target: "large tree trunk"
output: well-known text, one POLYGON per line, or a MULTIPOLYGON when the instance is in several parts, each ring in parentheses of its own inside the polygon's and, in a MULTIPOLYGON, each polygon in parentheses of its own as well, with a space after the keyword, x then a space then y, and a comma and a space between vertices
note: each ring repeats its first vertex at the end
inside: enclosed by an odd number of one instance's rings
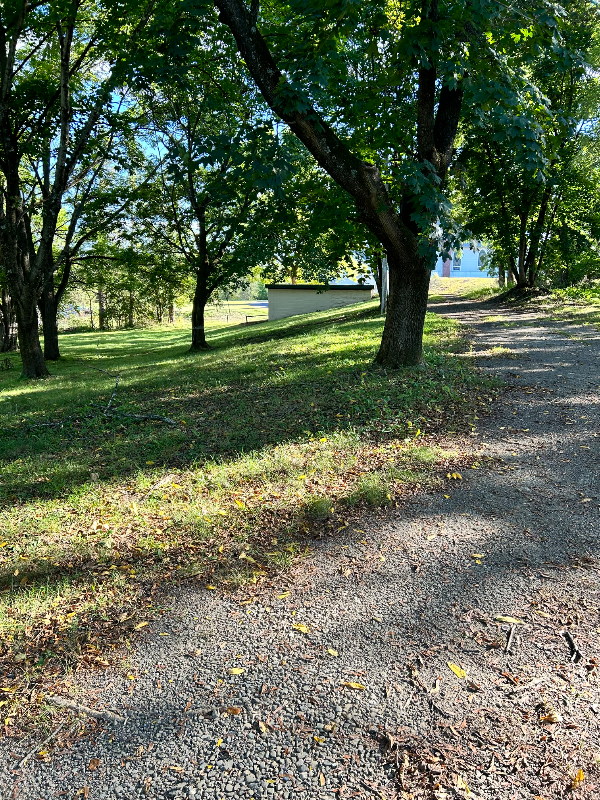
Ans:
POLYGON ((382 339, 376 362, 387 367, 394 368, 419 364, 422 358, 423 329, 426 312, 431 271, 425 259, 419 259, 414 263, 407 265, 399 255, 388 250, 389 292, 387 311, 382 339))
POLYGON ((35 379, 49 376, 45 362, 40 342, 38 317, 37 300, 35 293, 31 291, 29 287, 22 287, 15 303, 18 328, 18 338, 20 353, 22 361, 22 376, 35 379))
POLYGON ((6 288, 3 288, 0 297, 0 352, 4 353, 9 352, 14 352, 17 348, 17 334, 15 310, 10 296, 6 288))
POLYGON ((58 304, 55 297, 54 288, 52 285, 43 291, 39 303, 40 312, 42 317, 44 349, 44 358, 48 361, 57 361, 60 357, 58 335, 58 324, 57 320, 58 304))
POLYGON ((197 271, 195 292, 194 294, 192 312, 192 338, 190 350, 193 351, 210 349, 209 348, 205 335, 205 308, 210 296, 210 292, 207 287, 207 281, 203 269, 197 271))

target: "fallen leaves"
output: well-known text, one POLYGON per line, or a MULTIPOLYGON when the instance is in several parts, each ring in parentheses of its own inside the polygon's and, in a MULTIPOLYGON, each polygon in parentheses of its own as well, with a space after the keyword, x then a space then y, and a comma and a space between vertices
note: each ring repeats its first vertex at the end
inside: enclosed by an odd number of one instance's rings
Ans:
POLYGON ((338 655, 338 651, 332 648, 328 648, 327 651, 327 653, 333 657, 337 657, 338 655))
POLYGON ((573 779, 570 787, 574 789, 581 785, 585 779, 585 777, 582 769, 580 768, 573 779))
POLYGON ((101 760, 97 758, 92 758, 89 763, 89 770, 91 771, 95 771, 100 766, 101 762, 101 760))
POLYGON ((458 677, 462 679, 466 678, 466 672, 458 665, 452 662, 446 662, 451 671, 458 677))
POLYGON ((149 624, 147 621, 143 621, 139 623, 134 627, 135 630, 139 630, 148 625, 149 624))
POLYGON ((342 686, 355 690, 365 690, 366 688, 363 684, 356 682, 345 681, 341 683, 342 686))
POLYGON ((228 673, 231 675, 240 675, 244 673, 244 668, 236 667, 228 669, 228 673))
POLYGON ((498 622, 509 624, 526 624, 523 620, 510 616, 504 615, 496 615, 495 620, 498 622))
POLYGON ((302 633, 307 634, 309 633, 310 629, 306 624, 300 623, 295 623, 293 626, 294 629, 297 630, 302 633))

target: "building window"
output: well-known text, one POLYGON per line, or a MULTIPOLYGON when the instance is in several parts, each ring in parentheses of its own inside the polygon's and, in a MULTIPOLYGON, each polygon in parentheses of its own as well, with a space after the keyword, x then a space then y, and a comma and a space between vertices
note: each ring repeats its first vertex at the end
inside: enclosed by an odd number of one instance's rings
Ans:
POLYGON ((453 255, 453 265, 455 268, 458 267, 460 268, 461 263, 461 259, 456 252, 453 255))

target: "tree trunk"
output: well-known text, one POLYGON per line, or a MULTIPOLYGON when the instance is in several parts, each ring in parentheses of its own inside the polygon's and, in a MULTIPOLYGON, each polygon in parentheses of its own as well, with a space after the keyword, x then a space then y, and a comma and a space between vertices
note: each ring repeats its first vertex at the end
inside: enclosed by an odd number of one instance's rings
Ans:
POLYGON ((210 349, 205 336, 205 322, 204 317, 206 304, 210 296, 210 292, 207 287, 206 276, 203 269, 197 271, 197 276, 192 311, 192 338, 190 350, 194 351, 210 349))
POLYGON ((48 361, 56 361, 60 359, 57 316, 58 306, 54 293, 54 289, 52 284, 48 289, 44 290, 39 301, 40 312, 42 317, 44 348, 44 358, 48 361))
POLYGON ((35 294, 27 287, 23 287, 15 304, 18 329, 18 338, 20 353, 22 361, 22 377, 35 379, 49 376, 42 351, 39 335, 38 312, 35 294))
POLYGON ((381 299, 382 295, 382 257, 377 253, 374 257, 375 264, 375 268, 373 272, 379 298, 381 299))
POLYGON ((128 312, 128 327, 133 329, 134 325, 134 297, 132 292, 129 293, 128 312))
POLYGON ((3 288, 0 297, 0 352, 14 352, 17 348, 17 333, 15 312, 13 303, 7 289, 3 288))
POLYGON ((392 368, 418 365, 422 358, 423 329, 426 311, 431 272, 425 260, 417 258, 415 263, 407 265, 401 255, 388 251, 389 287, 388 307, 380 349, 376 358, 376 363, 392 368))
POLYGON ((174 304, 170 302, 168 311, 169 317, 169 323, 173 324, 174 322, 174 304))
POLYGON ((102 331, 106 330, 106 317, 105 302, 104 293, 101 287, 97 294, 99 309, 98 313, 99 325, 99 330, 102 331))
POLYGON ((498 269, 498 279, 499 287, 503 289, 506 285, 506 270, 503 264, 498 269))

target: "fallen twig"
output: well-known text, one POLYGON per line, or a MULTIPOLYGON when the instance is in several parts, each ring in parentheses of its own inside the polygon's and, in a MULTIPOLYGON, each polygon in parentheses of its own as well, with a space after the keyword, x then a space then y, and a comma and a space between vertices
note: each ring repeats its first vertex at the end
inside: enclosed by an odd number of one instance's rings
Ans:
POLYGON ((571 656, 570 660, 575 663, 579 662, 583 657, 583 656, 577 644, 572 636, 569 631, 566 630, 561 632, 564 638, 565 638, 571 649, 571 656))
POLYGON ((360 780, 360 785, 366 789, 381 800, 386 800, 386 796, 382 793, 373 787, 369 785, 366 781, 360 780))
POLYGON ((512 625, 507 639, 507 643, 505 649, 505 654, 509 654, 512 645, 516 630, 516 625, 512 625))
POLYGON ((177 425, 177 422, 172 419, 153 414, 128 414, 116 411, 112 411, 108 413, 105 412, 105 416, 111 417, 116 416, 129 418, 140 421, 141 420, 148 420, 161 421, 171 425, 177 425))
POLYGON ((120 375, 118 375, 116 381, 112 394, 106 407, 104 411, 105 416, 109 410, 114 398, 115 398, 119 383, 120 379, 120 375))
POLYGON ((60 732, 64 728, 67 723, 67 720, 65 720, 45 739, 40 744, 36 744, 33 748, 31 748, 28 752, 21 760, 17 765, 17 769, 21 768, 35 752, 38 752, 60 732))
POLYGON ((108 721, 121 722, 125 723, 127 718, 113 712, 106 710, 97 710, 80 704, 72 700, 58 696, 50 696, 45 699, 58 706, 82 713, 97 719, 103 719, 108 721))

